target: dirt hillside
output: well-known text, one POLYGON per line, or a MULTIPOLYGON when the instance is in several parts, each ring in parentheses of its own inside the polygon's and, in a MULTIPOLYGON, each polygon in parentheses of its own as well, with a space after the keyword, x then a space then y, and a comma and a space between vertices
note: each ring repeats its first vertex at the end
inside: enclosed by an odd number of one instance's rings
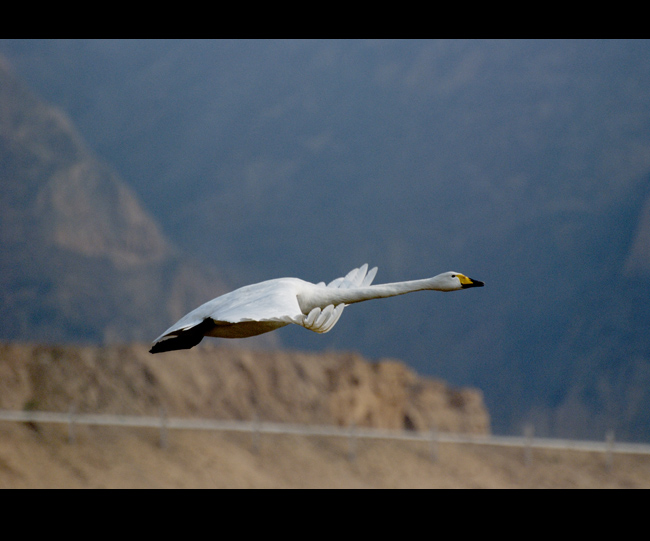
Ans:
MULTIPOLYGON (((76 427, 72 443, 66 426, 0 422, 0 488, 157 488, 359 488, 598 487, 650 487, 650 458, 615 456, 613 467, 607 467, 602 456, 587 453, 535 452, 532 464, 525 466, 521 450, 440 445, 432 456, 430 445, 419 442, 358 441, 352 450, 347 439, 263 434, 254 446, 250 434, 173 431, 168 434, 166 447, 162 448, 158 430, 114 427, 76 427)), ((479 390, 451 388, 443 382, 418 376, 398 361, 388 360, 372 363, 353 353, 315 354, 228 349, 209 346, 152 357, 144 346, 85 347, 0 344, 0 409, 31 409, 67 412, 72 407, 78 412, 158 415, 163 407, 169 416, 272 421, 363 426, 426 431, 435 426, 442 431, 489 433, 489 418, 479 390)))
POLYGON ((399 429, 428 430, 436 426, 439 430, 484 433, 489 432, 489 418, 480 392, 474 389, 452 389, 441 381, 421 378, 398 361, 388 360, 372 363, 353 353, 312 354, 297 352, 244 350, 204 346, 184 351, 151 356, 144 345, 104 347, 52 346, 1 344, 0 349, 0 408, 67 412, 72 407, 78 412, 158 415, 163 407, 169 416, 248 420, 327 424, 399 429))

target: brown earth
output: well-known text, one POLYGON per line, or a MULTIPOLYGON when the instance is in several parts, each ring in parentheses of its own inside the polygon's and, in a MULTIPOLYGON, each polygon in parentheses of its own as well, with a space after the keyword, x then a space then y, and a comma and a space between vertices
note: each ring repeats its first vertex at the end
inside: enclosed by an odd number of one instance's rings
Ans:
MULTIPOLYGON (((357 440, 353 458, 346 438, 274 435, 262 435, 255 446, 250 434, 185 431, 169 431, 164 449, 157 429, 77 426, 71 443, 67 426, 0 422, 0 488, 490 488, 559 487, 650 488, 650 456, 615 456, 610 468, 600 453, 534 451, 531 465, 524 465, 523 450, 446 444, 439 445, 434 459, 428 443, 373 440, 357 440)), ((31 409, 67 412, 73 406, 77 412, 158 415, 163 407, 170 417, 259 420, 422 430, 435 426, 442 431, 489 433, 489 417, 479 390, 451 388, 443 382, 418 376, 398 361, 388 360, 372 363, 353 353, 312 354, 295 352, 241 350, 204 346, 188 351, 151 356, 145 346, 82 347, 0 344, 0 409, 31 409)))

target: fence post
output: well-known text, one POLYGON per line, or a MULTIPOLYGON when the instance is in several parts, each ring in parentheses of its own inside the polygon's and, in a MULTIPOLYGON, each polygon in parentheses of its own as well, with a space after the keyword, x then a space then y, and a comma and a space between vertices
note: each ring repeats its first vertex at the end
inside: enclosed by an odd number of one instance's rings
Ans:
POLYGON ((429 448, 430 454, 430 458, 431 462, 437 462, 438 458, 438 432, 435 423, 430 430, 429 448))
POLYGON ((605 466, 607 471, 611 471, 613 464, 613 459, 615 440, 615 435, 613 430, 608 430, 606 434, 606 443, 605 462, 605 466))
POLYGON ((260 451, 260 420, 259 415, 256 410, 253 416, 252 427, 252 453, 257 455, 260 451))
POLYGON ((524 428, 525 447, 524 448, 524 463, 528 468, 532 463, 532 448, 534 436, 534 426, 531 424, 527 424, 524 428))
POLYGON ((348 440, 348 458, 350 462, 356 462, 357 443, 356 430, 356 426, 354 422, 350 425, 348 440))
POLYGON ((72 404, 69 409, 69 413, 68 420, 69 418, 68 427, 68 443, 71 444, 75 443, 76 438, 75 435, 75 424, 74 420, 75 408, 72 404))
POLYGON ((160 434, 159 447, 162 449, 168 449, 167 424, 167 419, 166 410, 163 405, 160 409, 160 434))

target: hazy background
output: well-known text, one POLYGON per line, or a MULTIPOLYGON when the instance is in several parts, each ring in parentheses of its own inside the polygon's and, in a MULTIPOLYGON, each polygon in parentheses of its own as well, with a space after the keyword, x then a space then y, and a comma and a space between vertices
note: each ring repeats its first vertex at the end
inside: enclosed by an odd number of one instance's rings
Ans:
MULTIPOLYGON (((612 428, 619 439, 650 441, 650 41, 267 40, 0 40, 0 49, 19 84, 69 119, 68 137, 101 166, 64 165, 65 174, 53 175, 52 163, 35 175, 36 150, 17 158, 15 141, 24 139, 26 113, 15 114, 1 139, 0 204, 14 209, 11 220, 4 215, 1 338, 18 340, 151 341, 180 315, 217 292, 273 277, 295 276, 312 281, 328 281, 365 262, 380 268, 376 283, 427 277, 451 269, 487 282, 485 288, 448 295, 428 292, 352 306, 331 333, 320 336, 295 327, 278 330, 275 346, 314 350, 355 350, 371 358, 397 357, 424 374, 483 389, 495 432, 520 433, 524 423, 534 421, 537 433, 601 439, 612 428), (41 221, 39 233, 59 223, 47 249, 26 255, 12 230, 41 221), (87 285, 86 304, 67 295, 101 276, 103 286, 87 285), (91 203, 78 197, 90 178, 97 179, 91 203), (22 178, 29 178, 22 200, 10 188, 22 178), (97 242, 116 223, 123 224, 108 241, 97 242), (34 258, 42 260, 26 279, 23 271, 34 258), (101 208, 109 225, 98 227, 96 208, 101 208), (47 288, 40 283, 43 272, 51 272, 47 288), (79 207, 87 208, 88 221, 80 221, 79 207), (115 218, 111 208, 129 208, 115 218), (98 169, 104 177, 78 172, 98 169), (42 209, 61 209, 52 217, 42 209), (17 201, 31 205, 25 214, 17 201), (96 236, 80 234, 96 227, 96 236)), ((27 100, 15 92, 10 107, 27 100)))

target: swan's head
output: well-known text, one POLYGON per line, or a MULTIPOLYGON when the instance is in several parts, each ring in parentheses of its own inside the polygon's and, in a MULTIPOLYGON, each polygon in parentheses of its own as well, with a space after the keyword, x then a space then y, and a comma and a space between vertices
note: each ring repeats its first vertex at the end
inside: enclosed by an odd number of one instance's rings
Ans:
POLYGON ((461 273, 451 271, 449 272, 443 273, 435 277, 437 289, 441 291, 453 291, 475 287, 484 287, 484 282, 472 279, 461 273))

